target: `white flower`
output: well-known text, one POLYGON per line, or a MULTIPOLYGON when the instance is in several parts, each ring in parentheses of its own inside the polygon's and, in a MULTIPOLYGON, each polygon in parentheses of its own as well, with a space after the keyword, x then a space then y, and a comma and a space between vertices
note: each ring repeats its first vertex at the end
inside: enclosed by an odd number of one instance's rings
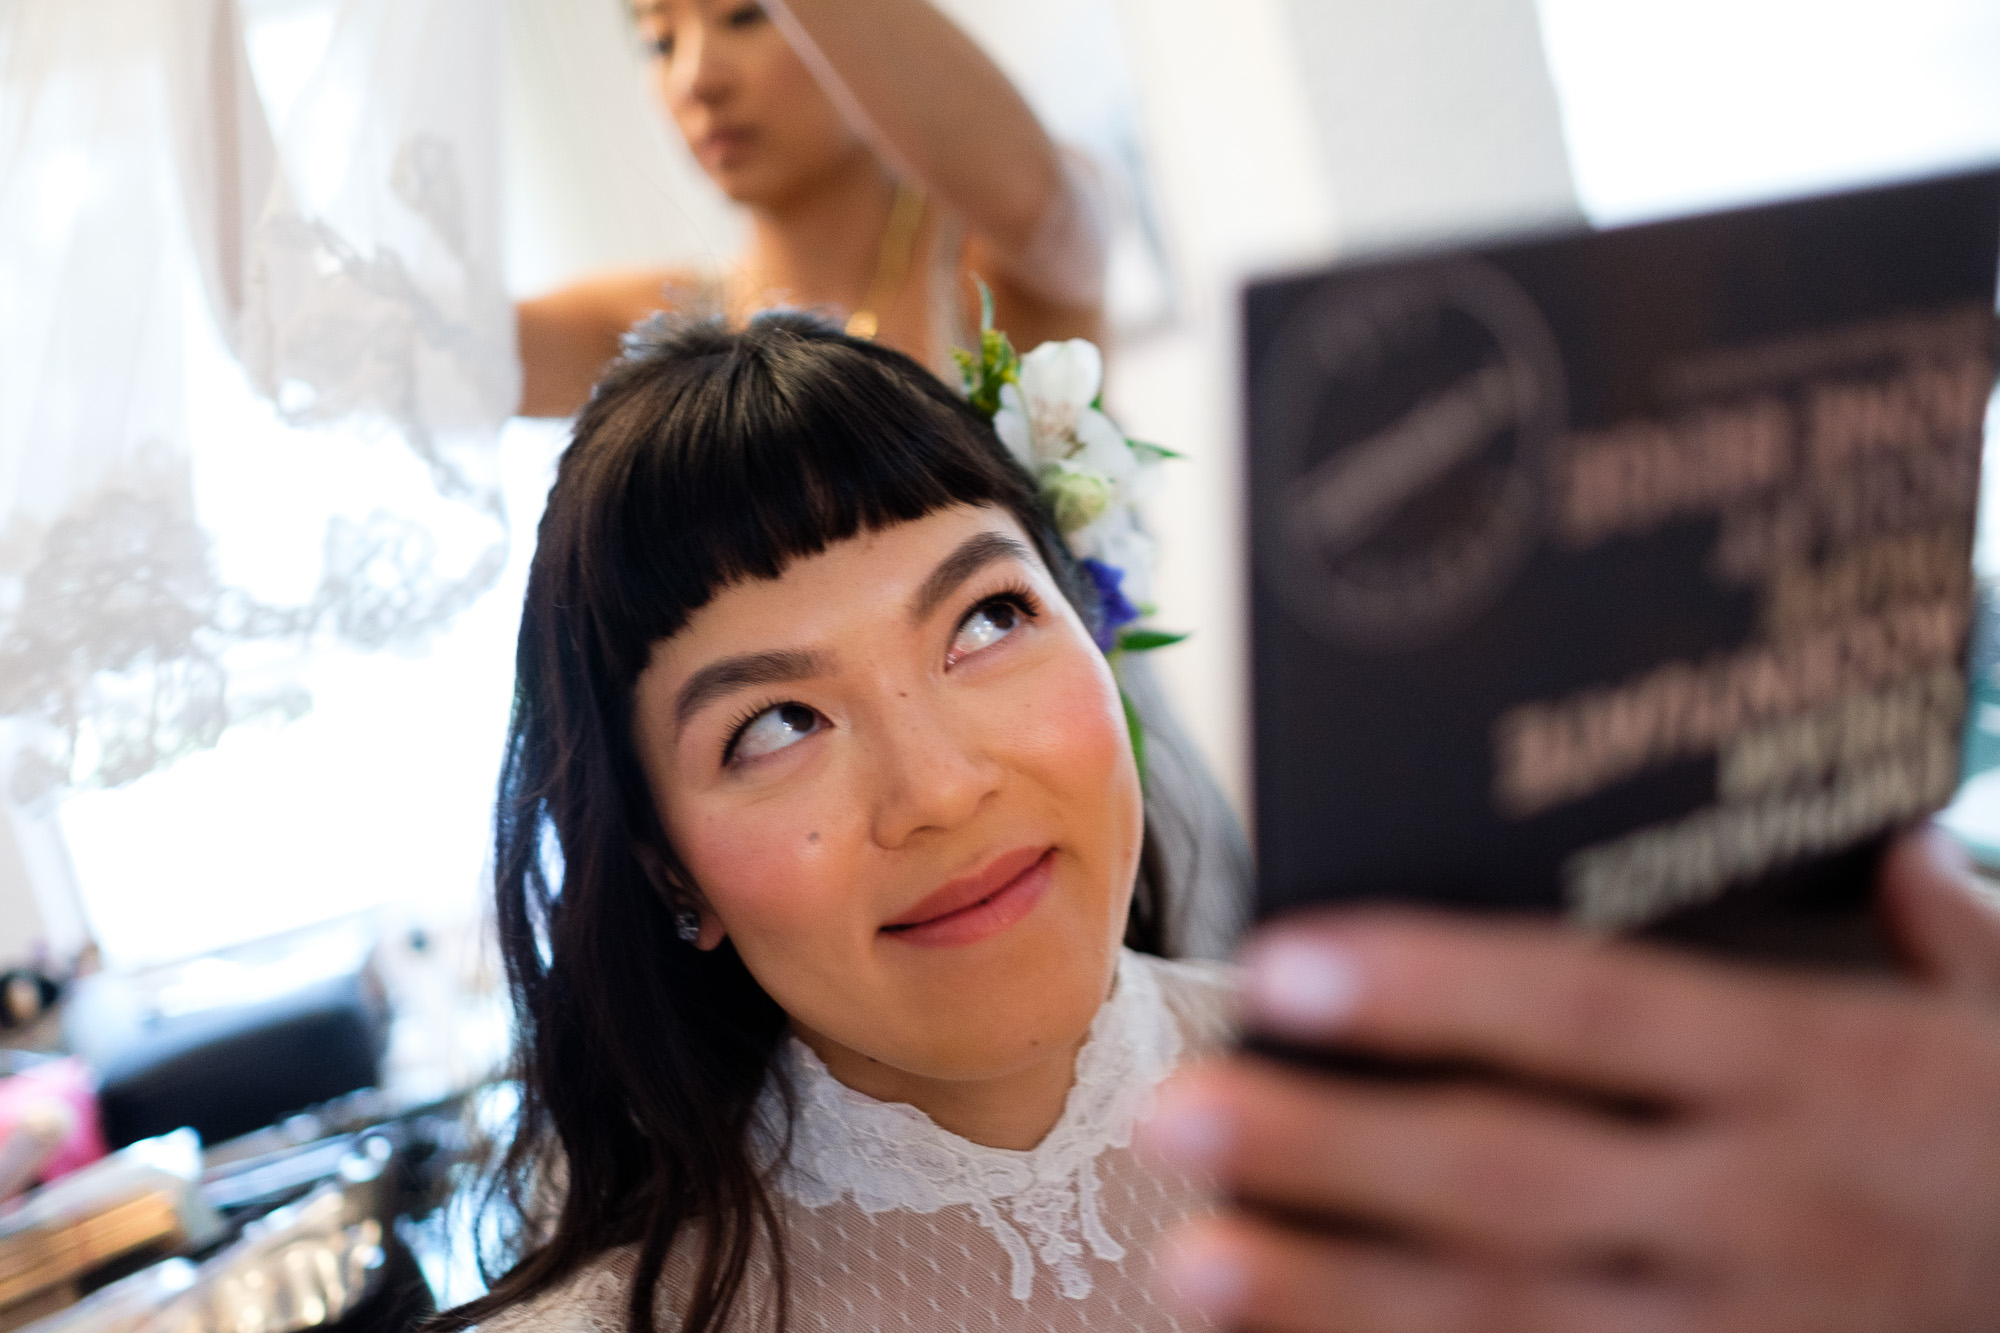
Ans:
POLYGON ((1102 387, 1102 357, 1095 345, 1083 339, 1044 343, 1019 359, 1018 382, 1002 386, 993 426, 1014 456, 1033 471, 1059 462, 1096 472, 1115 484, 1130 475, 1137 463, 1121 431, 1093 405, 1102 387))
POLYGON ((1018 387, 1012 383, 1001 386, 999 397, 999 405, 993 419, 993 425, 997 435, 1016 460, 1031 471, 1035 469, 1036 461, 1027 414, 1018 387))
POLYGON ((1132 477, 1139 465, 1122 432, 1101 412, 1087 407, 1077 414, 1072 431, 1075 446, 1067 457, 1070 462, 1099 473, 1115 484, 1121 485, 1132 477))
POLYGON ((1093 406, 1102 388, 1103 362, 1098 348, 1084 339, 1043 343, 1018 360, 1017 381, 1002 385, 993 425, 1004 446, 1036 477, 1073 554, 1117 568, 1125 574, 1120 591, 1135 604, 1150 603, 1154 543, 1140 526, 1134 505, 1155 488, 1159 475, 1158 458, 1135 451, 1118 427, 1093 406))
POLYGON ((1075 435, 1078 418, 1097 398, 1102 388, 1102 356, 1094 344, 1082 339, 1043 343, 1019 359, 1019 389, 1024 398, 1039 461, 1051 461, 1075 435))
POLYGON ((1144 605, 1152 602, 1150 581, 1155 557, 1155 542, 1140 528, 1131 506, 1121 505, 1111 509, 1095 522, 1069 535, 1067 544, 1079 559, 1095 559, 1124 573, 1121 591, 1134 605, 1144 605))
POLYGON ((1125 498, 1132 504, 1141 505, 1156 497, 1164 483, 1165 473, 1161 457, 1156 453, 1132 451, 1134 459, 1134 468, 1124 487, 1125 498))

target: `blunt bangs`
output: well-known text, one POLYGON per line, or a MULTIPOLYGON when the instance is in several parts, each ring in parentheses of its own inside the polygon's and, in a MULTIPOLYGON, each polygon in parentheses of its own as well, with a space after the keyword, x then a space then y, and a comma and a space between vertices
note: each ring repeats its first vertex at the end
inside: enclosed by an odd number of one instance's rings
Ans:
POLYGON ((808 316, 775 313, 732 335, 715 322, 674 327, 657 320, 629 342, 627 354, 601 382, 577 424, 573 444, 560 465, 549 515, 575 514, 576 531, 541 531, 536 567, 569 585, 558 603, 585 622, 568 626, 578 645, 588 642, 613 679, 627 685, 643 670, 652 643, 675 634, 695 611, 733 582, 778 577, 789 563, 856 535, 958 505, 995 505, 1013 513, 1073 602, 1078 583, 1036 497, 1032 483, 977 412, 901 353, 834 333, 808 316), (565 491, 581 491, 582 505, 555 503, 565 491))

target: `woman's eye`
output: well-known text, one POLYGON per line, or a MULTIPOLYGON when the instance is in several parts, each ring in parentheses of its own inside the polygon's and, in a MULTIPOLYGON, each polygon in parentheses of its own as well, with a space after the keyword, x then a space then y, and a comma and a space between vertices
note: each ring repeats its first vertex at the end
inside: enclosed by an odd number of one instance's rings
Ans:
POLYGON ((670 32, 664 32, 655 36, 651 42, 654 53, 661 58, 671 58, 674 50, 674 35, 670 32))
POLYGON ((987 647, 1013 633, 1024 619, 1023 611, 1012 602, 1004 599, 995 599, 979 605, 961 624, 951 646, 951 659, 955 661, 987 647))
POLYGON ((737 7, 728 13, 727 22, 733 28, 748 28, 763 20, 765 15, 761 5, 750 4, 737 7))
POLYGON ((785 703, 764 710, 744 724, 735 734, 730 744, 726 758, 730 760, 753 759, 785 748, 821 729, 822 719, 813 709, 799 703, 785 703))

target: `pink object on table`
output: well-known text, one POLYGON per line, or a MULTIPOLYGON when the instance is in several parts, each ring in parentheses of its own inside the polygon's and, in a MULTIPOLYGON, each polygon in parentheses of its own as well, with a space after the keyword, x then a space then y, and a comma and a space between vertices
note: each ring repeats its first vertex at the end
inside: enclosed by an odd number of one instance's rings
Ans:
POLYGON ((45 1062, 0 1080, 0 1143, 10 1138, 30 1115, 45 1114, 48 1104, 55 1101, 69 1114, 69 1130, 43 1162, 37 1176, 45 1183, 107 1155, 108 1149, 101 1130, 94 1075, 82 1059, 71 1057, 45 1062))

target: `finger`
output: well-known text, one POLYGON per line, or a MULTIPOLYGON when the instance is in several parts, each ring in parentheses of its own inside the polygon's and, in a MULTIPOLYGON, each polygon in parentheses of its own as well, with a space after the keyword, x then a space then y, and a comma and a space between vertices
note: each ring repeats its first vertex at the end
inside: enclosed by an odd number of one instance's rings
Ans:
POLYGON ((1219 1325, 1265 1333, 1637 1333, 1691 1333, 1700 1326, 1696 1301, 1670 1288, 1583 1277, 1481 1268, 1435 1255, 1293 1230, 1237 1212, 1188 1226, 1164 1247, 1158 1269, 1172 1299, 1188 1304, 1219 1325))
POLYGON ((1487 1086, 1412 1088, 1330 1079, 1256 1059, 1237 1059, 1188 1070, 1162 1087, 1157 1110, 1141 1129, 1141 1144, 1186 1170, 1206 1175, 1232 1195, 1293 1212, 1362 1217, 1428 1243, 1536 1263, 1588 1264, 1643 1253, 1660 1263, 1666 1255, 1695 1252, 1705 1231, 1700 1202, 1712 1196, 1706 1136, 1635 1126, 1487 1086))
POLYGON ((1479 1304, 1479 1279, 1467 1270, 1428 1259, 1413 1252, 1299 1232, 1235 1214, 1193 1224, 1172 1238, 1159 1259, 1159 1272, 1170 1294, 1219 1325, 1270 1333, 1441 1333, 1476 1326, 1469 1321, 1479 1304))
POLYGON ((1943 990, 1986 1003, 2000 1003, 2000 908, 1976 886, 1969 859, 1960 845, 1936 825, 1927 824, 1891 843, 1882 866, 1879 897, 1884 923, 1907 964, 1923 980, 1943 990))
POLYGON ((1677 1105, 1760 1090, 1805 1053, 1801 1047, 1852 994, 1874 993, 1863 984, 1761 972, 1633 943, 1605 940, 1550 924, 1497 923, 1406 913, 1328 913, 1266 929, 1246 951, 1246 1019, 1254 1026, 1296 1043, 1357 1046, 1410 1058, 1470 1061, 1549 1081, 1677 1105))

